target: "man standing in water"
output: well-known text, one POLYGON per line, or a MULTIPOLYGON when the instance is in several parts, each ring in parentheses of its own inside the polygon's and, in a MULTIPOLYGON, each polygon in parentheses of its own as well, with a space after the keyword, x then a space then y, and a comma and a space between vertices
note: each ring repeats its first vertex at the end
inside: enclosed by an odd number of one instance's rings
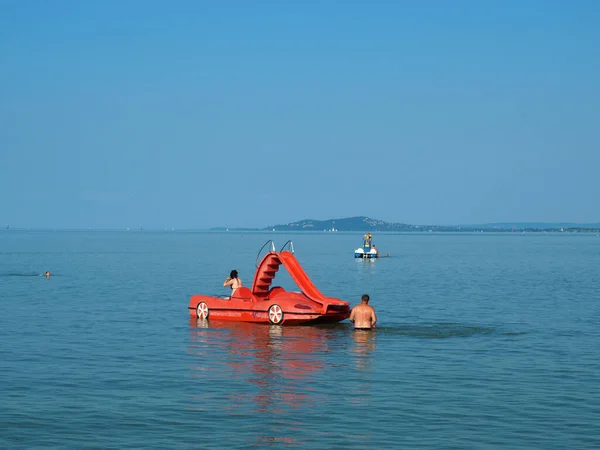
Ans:
POLYGON ((349 319, 354 325, 354 330, 369 330, 374 328, 377 320, 375 311, 373 307, 368 304, 370 299, 369 294, 364 294, 361 298, 361 304, 355 306, 352 310, 349 319))

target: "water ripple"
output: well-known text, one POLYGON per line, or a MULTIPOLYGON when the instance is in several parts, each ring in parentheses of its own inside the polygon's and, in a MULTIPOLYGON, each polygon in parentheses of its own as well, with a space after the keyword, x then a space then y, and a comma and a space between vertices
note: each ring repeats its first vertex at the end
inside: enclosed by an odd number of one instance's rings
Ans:
POLYGON ((380 317, 376 332, 353 332, 349 323, 326 326, 290 327, 198 321, 187 316, 187 302, 191 293, 221 292, 222 277, 235 267, 250 281, 256 251, 268 236, 260 234, 176 233, 12 233, 0 236, 0 357, 0 448, 17 448, 326 448, 353 449, 438 448, 600 449, 600 304, 597 293, 600 241, 562 236, 379 235, 378 246, 392 257, 366 263, 351 258, 356 236, 344 234, 277 236, 282 242, 293 237, 298 258, 322 292, 355 302, 367 291, 380 317), (209 262, 199 257, 198 248, 215 255, 209 262), (50 269, 57 277, 17 276, 42 273, 50 269))

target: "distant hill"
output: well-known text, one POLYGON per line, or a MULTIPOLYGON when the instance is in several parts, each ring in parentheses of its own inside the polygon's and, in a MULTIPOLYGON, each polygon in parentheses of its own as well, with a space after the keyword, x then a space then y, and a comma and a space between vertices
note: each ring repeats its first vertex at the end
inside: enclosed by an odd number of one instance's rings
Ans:
POLYGON ((401 223, 391 223, 362 216, 355 217, 323 220, 306 219, 286 224, 273 225, 265 228, 265 230, 288 231, 297 231, 301 230, 308 231, 404 231, 414 229, 414 226, 401 223))
POLYGON ((406 231, 432 231, 443 232, 478 231, 482 232, 489 231, 592 231, 596 232, 600 231, 600 223, 594 224, 559 223, 494 223, 478 225, 458 225, 454 226, 436 225, 419 225, 388 222, 363 216, 323 220, 306 219, 286 224, 271 225, 262 230, 289 231, 395 231, 401 232, 406 231))
POLYGON ((345 231, 368 232, 424 232, 520 232, 524 231, 529 232, 600 232, 600 223, 586 224, 568 223, 540 223, 534 222, 496 223, 465 225, 422 225, 388 222, 363 216, 322 220, 306 219, 285 224, 271 225, 262 229, 217 227, 210 230, 219 231, 345 231))

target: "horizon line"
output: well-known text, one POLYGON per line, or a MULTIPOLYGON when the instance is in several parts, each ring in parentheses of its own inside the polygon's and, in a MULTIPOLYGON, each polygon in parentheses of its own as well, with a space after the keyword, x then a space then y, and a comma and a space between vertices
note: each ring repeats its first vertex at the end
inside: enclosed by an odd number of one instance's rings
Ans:
MULTIPOLYGON (((319 232, 331 232, 331 230, 314 229, 310 230, 300 228, 298 229, 276 229, 277 225, 259 228, 253 227, 225 227, 223 226, 203 228, 151 227, 146 228, 100 227, 18 227, 0 228, 0 231, 8 232, 13 231, 110 231, 137 232, 152 231, 169 232, 228 231, 244 231, 267 232, 279 231, 308 232, 312 231, 319 232)), ((595 229, 600 228, 600 223, 569 223, 565 222, 560 224, 550 222, 546 223, 540 222, 536 223, 530 222, 523 222, 519 224, 554 225, 545 227, 542 226, 516 227, 508 225, 520 223, 505 222, 507 223, 495 223, 468 225, 417 225, 405 224, 416 229, 410 230, 375 230, 378 232, 403 232, 426 231, 431 228, 456 228, 458 232, 460 229, 473 230, 487 229, 489 231, 536 229, 542 230, 582 228, 595 229), (491 227, 491 225, 507 225, 506 227, 491 227), (567 224, 572 226, 565 226, 567 224)), ((373 229, 366 229, 344 230, 335 230, 335 232, 352 232, 373 231, 373 229)))

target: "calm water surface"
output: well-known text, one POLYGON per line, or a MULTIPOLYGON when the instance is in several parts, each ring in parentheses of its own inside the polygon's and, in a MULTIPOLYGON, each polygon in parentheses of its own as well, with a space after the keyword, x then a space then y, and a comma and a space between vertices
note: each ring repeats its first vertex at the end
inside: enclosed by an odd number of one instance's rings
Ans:
MULTIPOLYGON (((373 261, 353 260, 352 250, 361 244, 361 233, 286 234, 272 233, 99 232, 26 232, 0 231, 0 448, 272 448, 599 449, 600 443, 600 237, 594 235, 536 234, 376 234, 373 241, 391 257, 373 261), (380 318, 377 332, 353 332, 347 322, 330 326, 280 327, 254 324, 203 322, 190 318, 187 307, 191 293, 223 294, 222 281, 235 267, 247 286, 251 283, 257 251, 271 237, 280 246, 292 238, 297 258, 322 292, 357 303, 362 293, 369 293, 380 318), (39 275, 48 269, 54 274, 49 280, 39 275)), ((276 283, 295 290, 291 277, 281 270, 276 283)))

